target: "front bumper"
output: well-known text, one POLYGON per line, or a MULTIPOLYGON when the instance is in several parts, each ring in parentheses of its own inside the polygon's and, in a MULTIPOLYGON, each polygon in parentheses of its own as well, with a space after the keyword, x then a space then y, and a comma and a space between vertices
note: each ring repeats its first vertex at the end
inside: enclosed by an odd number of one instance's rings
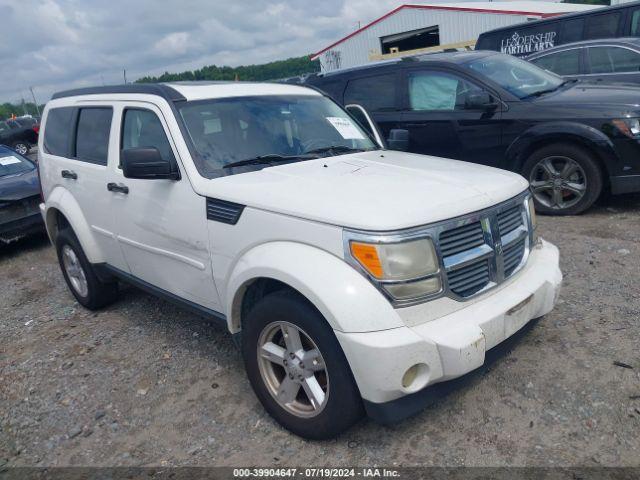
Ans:
POLYGON ((335 332, 349 362, 369 414, 382 421, 396 421, 414 413, 423 406, 407 401, 405 397, 421 396, 428 402, 428 395, 424 395, 425 388, 440 382, 461 376, 483 365, 486 351, 510 337, 532 319, 542 316, 551 311, 558 297, 562 279, 558 248, 542 240, 532 249, 526 267, 496 290, 488 292, 472 302, 456 302, 447 298, 396 311, 407 326, 390 330, 362 333, 335 332), (413 365, 420 365, 415 380, 403 387, 403 375, 413 365), (420 323, 415 320, 421 314, 427 320, 420 323), (397 405, 408 406, 398 413, 397 405), (433 311, 440 313, 434 318, 433 311))

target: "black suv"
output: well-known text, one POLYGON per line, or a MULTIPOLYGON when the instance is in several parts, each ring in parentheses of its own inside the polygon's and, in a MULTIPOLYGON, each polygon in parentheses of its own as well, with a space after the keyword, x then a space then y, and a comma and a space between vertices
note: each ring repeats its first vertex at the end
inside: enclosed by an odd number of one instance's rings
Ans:
POLYGON ((317 87, 348 108, 356 118, 366 114, 359 106, 364 107, 376 122, 391 148, 452 158, 504 168, 521 173, 530 181, 537 208, 540 212, 554 214, 576 214, 586 210, 606 188, 614 194, 640 191, 640 88, 620 85, 590 84, 564 79, 513 56, 486 51, 431 54, 384 62, 332 73, 313 75, 303 80, 305 84, 317 87))
POLYGON ((21 155, 27 155, 31 147, 38 143, 39 124, 27 126, 22 125, 14 120, 7 120, 5 121, 0 121, 0 144, 8 145, 21 155))

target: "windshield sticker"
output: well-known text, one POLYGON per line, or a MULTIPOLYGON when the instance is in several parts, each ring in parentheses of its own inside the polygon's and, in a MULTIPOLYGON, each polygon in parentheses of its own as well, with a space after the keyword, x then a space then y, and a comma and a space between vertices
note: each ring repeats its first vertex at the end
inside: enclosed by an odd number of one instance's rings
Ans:
POLYGON ((0 160, 0 165, 5 166, 7 166, 13 164, 17 164, 22 163, 20 159, 19 159, 14 156, 9 156, 5 157, 1 157, 0 160))
POLYGON ((350 119, 341 117, 325 117, 331 124, 339 133, 344 139, 364 139, 364 136, 362 134, 351 121, 350 119))

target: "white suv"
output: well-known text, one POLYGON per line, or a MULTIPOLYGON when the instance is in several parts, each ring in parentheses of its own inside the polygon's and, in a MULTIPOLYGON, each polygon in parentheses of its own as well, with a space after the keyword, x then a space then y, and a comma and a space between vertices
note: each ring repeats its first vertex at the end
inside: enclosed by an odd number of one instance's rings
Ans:
POLYGON ((486 351, 553 308, 562 278, 557 248, 535 236, 535 218, 526 180, 513 173, 463 162, 385 150, 375 127, 361 124, 330 99, 309 88, 283 84, 203 83, 197 84, 130 85, 84 89, 56 94, 45 108, 39 146, 39 162, 44 202, 41 209, 67 284, 79 303, 90 309, 103 307, 117 297, 117 280, 131 283, 225 325, 240 347, 251 384, 264 407, 281 425, 306 438, 333 437, 354 423, 365 412, 381 422, 394 422, 419 410, 429 398, 430 385, 465 374, 483 364, 486 351))

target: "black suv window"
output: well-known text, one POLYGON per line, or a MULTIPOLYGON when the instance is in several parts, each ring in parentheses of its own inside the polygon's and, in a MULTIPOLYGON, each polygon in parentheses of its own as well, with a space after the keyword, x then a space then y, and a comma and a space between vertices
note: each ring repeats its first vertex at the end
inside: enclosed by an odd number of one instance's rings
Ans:
POLYGON ((418 111, 425 111, 434 110, 443 111, 461 110, 465 108, 465 101, 469 92, 478 92, 482 91, 480 88, 454 75, 441 72, 418 71, 408 73, 408 86, 409 106, 411 110, 418 111))
POLYGON ((74 107, 63 107, 50 109, 47 115, 44 138, 44 150, 50 154, 60 156, 69 156, 69 152, 71 128, 71 124, 74 111, 74 107))
POLYGON ((620 16, 620 12, 611 12, 611 13, 587 17, 585 27, 585 39, 595 39, 600 38, 615 37, 617 33, 620 16))
POLYGON ((591 69, 591 73, 598 74, 605 73, 640 72, 640 54, 629 49, 618 47, 590 47, 588 51, 591 69))
POLYGON ((640 9, 635 9, 637 10, 634 10, 631 17, 630 34, 632 36, 640 36, 640 9))
POLYGON ((577 18, 579 19, 568 20, 563 23, 561 29, 561 38, 563 43, 568 43, 577 41, 582 40, 583 36, 584 18, 577 18))
POLYGON ((75 155, 78 160, 84 161, 101 165, 106 165, 108 157, 108 148, 112 117, 112 108, 93 107, 80 109, 79 113, 76 140, 76 146, 75 155))
POLYGON ((541 68, 555 73, 559 75, 576 75, 580 73, 580 55, 581 49, 574 49, 553 53, 531 60, 531 62, 541 68))
MULTIPOLYGON (((122 136, 122 149, 127 149, 141 147, 154 147, 158 149, 161 155, 164 160, 173 160, 174 156, 170 145, 161 122, 155 113, 149 110, 128 108, 124 113, 122 136)), ((206 124, 202 127, 206 130, 216 127, 206 124)))
POLYGON ((394 110, 396 107, 396 75, 392 73, 372 76, 354 79, 349 81, 346 88, 344 96, 344 104, 357 104, 361 105, 370 111, 375 111, 394 110))

